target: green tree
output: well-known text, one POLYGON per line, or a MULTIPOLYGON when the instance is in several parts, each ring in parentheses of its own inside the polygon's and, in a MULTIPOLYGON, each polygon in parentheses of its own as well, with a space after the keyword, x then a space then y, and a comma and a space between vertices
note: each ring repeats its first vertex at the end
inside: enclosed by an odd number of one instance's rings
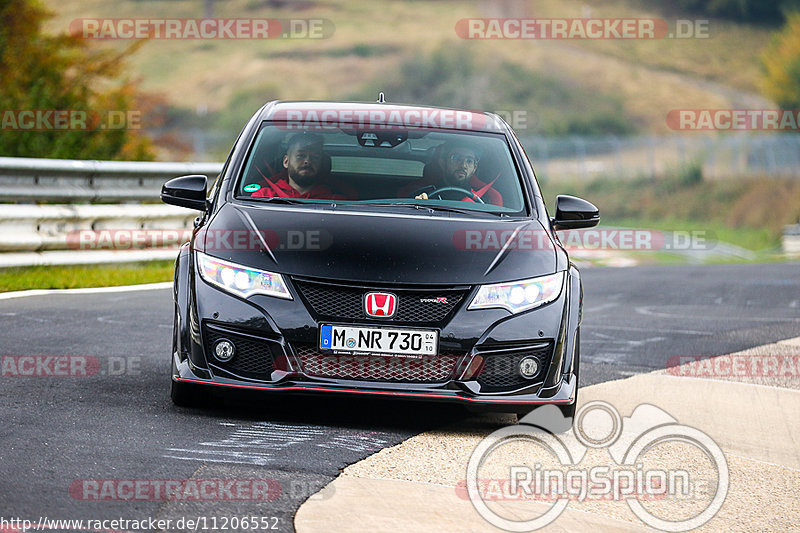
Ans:
POLYGON ((138 42, 121 52, 98 46, 80 36, 67 34, 49 35, 42 31, 43 22, 52 15, 36 0, 0 0, 0 120, 0 156, 90 159, 142 160, 153 159, 152 143, 138 127, 145 117, 136 115, 141 105, 146 105, 146 99, 124 75, 125 60, 142 42, 138 42), (45 121, 33 130, 21 124, 22 111, 46 112, 68 110, 87 113, 86 127, 78 125, 60 128, 45 121), (110 112, 119 119, 111 125, 107 121, 110 112), (140 120, 138 124, 128 121, 128 117, 140 120))
POLYGON ((763 63, 765 72, 764 89, 767 95, 778 103, 782 109, 800 109, 800 13, 794 13, 788 17, 787 23, 781 31, 776 34, 763 56, 763 63))
POLYGON ((800 7, 800 1, 796 0, 676 0, 674 6, 689 12, 707 16, 724 18, 747 22, 775 23, 784 20, 785 14, 800 7))

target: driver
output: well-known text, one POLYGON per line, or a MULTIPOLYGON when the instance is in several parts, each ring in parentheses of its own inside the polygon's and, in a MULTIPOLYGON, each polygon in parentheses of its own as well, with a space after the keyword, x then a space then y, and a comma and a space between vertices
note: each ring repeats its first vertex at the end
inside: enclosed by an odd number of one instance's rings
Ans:
MULTIPOLYGON (((449 141, 437 147, 437 154, 429 165, 431 172, 425 172, 428 176, 402 188, 398 192, 398 197, 407 197, 417 192, 415 199, 428 199, 431 192, 447 187, 455 187, 463 191, 450 190, 442 193, 442 197, 464 201, 476 202, 475 196, 479 198, 485 203, 502 206, 502 195, 492 187, 494 180, 489 183, 485 183, 476 176, 479 160, 478 151, 465 142, 449 141), (464 191, 471 193, 467 196, 462 196, 464 191)), ((438 193, 431 196, 439 197, 438 193)))
POLYGON ((286 154, 283 159, 283 166, 285 170, 277 176, 277 181, 266 180, 266 185, 253 193, 251 197, 270 197, 314 199, 349 200, 349 195, 336 194, 328 185, 320 182, 325 155, 323 149, 323 138, 319 135, 305 132, 294 135, 288 142, 286 154))

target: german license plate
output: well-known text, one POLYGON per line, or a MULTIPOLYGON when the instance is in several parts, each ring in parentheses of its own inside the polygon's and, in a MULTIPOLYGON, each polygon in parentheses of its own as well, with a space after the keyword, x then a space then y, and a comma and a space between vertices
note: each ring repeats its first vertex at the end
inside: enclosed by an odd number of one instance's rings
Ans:
POLYGON ((422 330, 403 328, 396 329, 332 325, 322 325, 320 329, 320 349, 332 351, 336 353, 373 353, 411 355, 436 355, 438 344, 438 332, 434 330, 422 330))

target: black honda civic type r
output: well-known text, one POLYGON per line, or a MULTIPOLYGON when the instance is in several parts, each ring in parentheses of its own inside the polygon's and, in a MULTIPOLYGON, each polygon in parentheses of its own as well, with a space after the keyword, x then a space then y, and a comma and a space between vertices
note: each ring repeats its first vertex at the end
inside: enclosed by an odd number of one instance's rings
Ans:
POLYGON ((178 406, 199 405, 210 387, 256 389, 266 394, 350 394, 459 403, 474 410, 526 413, 543 404, 556 404, 565 416, 574 416, 578 387, 582 290, 580 275, 558 239, 556 230, 586 228, 599 223, 598 209, 589 202, 570 196, 558 196, 554 217, 549 217, 531 165, 511 127, 493 113, 379 103, 269 102, 254 115, 241 132, 218 178, 208 192, 206 175, 174 177, 163 186, 161 197, 165 203, 201 210, 191 240, 180 249, 175 267, 171 397, 178 406))

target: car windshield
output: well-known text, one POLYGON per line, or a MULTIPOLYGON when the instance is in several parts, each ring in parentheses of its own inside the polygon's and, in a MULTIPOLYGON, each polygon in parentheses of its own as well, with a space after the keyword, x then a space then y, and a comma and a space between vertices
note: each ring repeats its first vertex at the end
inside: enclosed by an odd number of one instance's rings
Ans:
POLYGON ((433 211, 506 214, 521 214, 525 207, 522 182, 504 134, 492 133, 414 129, 404 130, 388 128, 380 129, 310 128, 306 123, 301 131, 278 123, 265 123, 257 135, 236 187, 236 197, 278 203, 315 203, 360 206, 377 209, 395 206, 427 207, 433 211))

